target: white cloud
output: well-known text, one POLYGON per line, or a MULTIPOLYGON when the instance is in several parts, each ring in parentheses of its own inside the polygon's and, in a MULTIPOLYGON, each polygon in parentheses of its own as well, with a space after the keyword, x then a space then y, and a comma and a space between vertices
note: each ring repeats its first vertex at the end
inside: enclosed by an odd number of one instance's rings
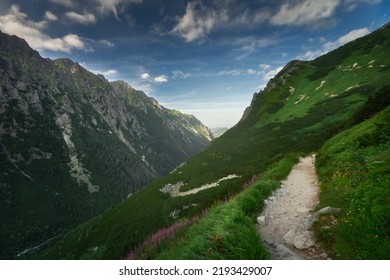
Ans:
POLYGON ((359 5, 363 4, 367 4, 372 5, 378 4, 383 0, 345 0, 344 2, 344 6, 346 11, 350 12, 354 10, 359 7, 359 5))
POLYGON ((315 59, 315 58, 325 54, 333 50, 354 40, 364 36, 370 33, 369 29, 367 28, 360 28, 362 29, 357 29, 353 30, 342 36, 340 36, 337 40, 324 43, 321 49, 315 50, 310 50, 306 52, 303 56, 304 59, 309 60, 315 59))
POLYGON ((272 78, 277 74, 284 68, 282 67, 278 67, 274 69, 269 71, 266 73, 265 73, 264 77, 267 81, 268 80, 272 78))
POLYGON ((329 28, 337 24, 337 20, 334 18, 337 9, 343 7, 347 11, 352 11, 361 5, 374 5, 381 2, 381 0, 328 0, 324 1, 318 0, 287 0, 281 5, 275 14, 270 17, 269 22, 270 24, 280 26, 286 25, 297 26, 307 26, 311 28, 325 27, 329 28))
POLYGON ((288 25, 301 26, 314 23, 318 21, 331 18, 334 14, 337 7, 341 4, 341 0, 329 0, 325 1, 313 0, 302 0, 300 1, 290 1, 283 3, 277 13, 270 18, 270 23, 274 25, 288 25))
POLYGON ((96 22, 96 18, 93 14, 89 13, 79 14, 75 12, 71 11, 72 12, 67 12, 65 15, 67 19, 73 22, 79 23, 82 24, 87 24, 94 23, 96 22))
MULTIPOLYGON (((374 4, 380 2, 380 0, 328 0, 324 1, 318 0, 292 0, 278 1, 282 2, 274 12, 269 8, 249 9, 244 5, 240 5, 240 1, 230 0, 223 1, 221 0, 205 1, 199 0, 190 0, 187 4, 184 14, 176 18, 176 25, 171 29, 170 34, 178 36, 189 42, 204 40, 208 35, 216 30, 236 28, 252 28, 257 25, 267 22, 272 25, 281 26, 306 26, 312 29, 321 28, 331 28, 338 24, 336 16, 336 10, 348 4, 353 5, 357 3, 362 4, 374 4)), ((165 35, 166 33, 162 32, 159 25, 156 32, 165 35)), ((253 45, 249 45, 247 49, 253 48, 253 45)))
POLYGON ((48 0, 48 1, 53 3, 56 4, 67 7, 73 7, 74 5, 73 1, 71 0, 48 0))
POLYGON ((112 76, 117 74, 118 73, 117 70, 113 69, 109 69, 111 70, 88 70, 91 72, 95 74, 101 74, 105 76, 112 76))
POLYGON ((74 34, 68 34, 61 38, 52 38, 43 32, 48 25, 48 21, 35 22, 27 19, 27 15, 21 12, 17 5, 12 5, 8 14, 4 16, 0 16, 0 29, 5 33, 18 36, 26 40, 31 47, 38 50, 46 50, 70 53, 73 49, 82 50, 88 50, 88 48, 80 37, 74 34))
POLYGON ((168 82, 168 77, 165 75, 161 75, 159 76, 154 78, 154 81, 157 83, 164 83, 168 82))
POLYGON ((247 72, 249 75, 256 75, 257 73, 257 71, 253 69, 248 69, 247 72))
POLYGON ((268 81, 269 80, 275 76, 279 71, 283 69, 283 67, 278 67, 274 68, 269 64, 267 64, 263 63, 259 65, 260 70, 256 72, 256 75, 262 76, 264 80, 268 81))
POLYGON ((111 12, 118 18, 117 5, 122 1, 120 0, 98 0, 99 8, 100 12, 104 14, 111 12))
POLYGON ((324 50, 320 49, 322 50, 316 50, 312 51, 310 50, 306 52, 303 56, 305 60, 312 60, 316 58, 325 53, 324 50))
POLYGON ((116 69, 103 70, 99 69, 97 70, 93 68, 91 68, 85 63, 80 63, 80 65, 89 71, 97 75, 100 74, 105 76, 106 77, 110 77, 114 76, 119 73, 118 72, 116 69))
POLYGON ((367 28, 360 28, 362 29, 357 29, 353 30, 337 39, 337 40, 332 42, 328 42, 324 44, 324 49, 325 51, 329 51, 341 46, 356 39, 364 36, 370 33, 369 29, 367 28))
POLYGON ((217 9, 223 11, 226 16, 226 22, 223 23, 223 26, 228 28, 233 27, 251 27, 268 21, 272 14, 268 8, 263 9, 259 10, 246 8, 244 9, 232 1, 230 3, 234 4, 229 6, 229 1, 222 1, 217 9))
POLYGON ((143 3, 143 0, 94 0, 98 3, 98 7, 99 11, 103 14, 106 14, 113 13, 115 17, 119 20, 118 13, 118 6, 133 3, 143 3))
POLYGON ((190 42, 198 40, 203 39, 213 30, 218 26, 227 22, 229 18, 226 9, 214 10, 210 8, 206 8, 200 1, 192 1, 187 4, 186 11, 182 17, 178 19, 178 22, 171 32, 173 34, 183 38, 185 41, 190 42))
POLYGON ((275 43, 275 40, 273 40, 269 38, 258 38, 254 36, 247 36, 249 37, 244 37, 236 39, 233 43, 236 44, 241 45, 241 48, 239 49, 246 51, 252 51, 255 49, 269 46, 275 43))
POLYGON ((49 21, 54 21, 58 20, 58 17, 56 15, 49 11, 46 11, 44 16, 44 20, 45 19, 49 21))
POLYGON ((216 76, 237 76, 241 74, 242 72, 242 71, 237 69, 233 69, 231 70, 224 70, 217 73, 216 76))
POLYGON ((271 65, 267 64, 263 64, 263 63, 258 66, 263 70, 267 70, 271 68, 271 65))
POLYGON ((111 69, 107 71, 102 73, 104 76, 104 74, 109 75, 113 75, 118 74, 118 70, 117 72, 115 69, 111 69))
POLYGON ((255 13, 254 18, 254 23, 262 23, 269 20, 270 19, 272 15, 270 11, 268 10, 262 10, 255 13))
MULTIPOLYGON (((110 41, 106 39, 96 40, 89 38, 84 38, 84 40, 88 42, 91 45, 99 45, 110 48, 110 47, 114 47, 116 45, 110 41)), ((91 51, 91 48, 90 49, 91 51)))
POLYGON ((148 73, 142 73, 140 77, 143 79, 149 79, 150 78, 150 74, 148 73))
POLYGON ((107 47, 114 47, 115 45, 115 44, 108 40, 102 39, 104 40, 100 40, 97 42, 107 47))
POLYGON ((69 34, 65 36, 64 36, 62 40, 65 42, 65 45, 75 47, 73 48, 80 49, 84 49, 85 46, 83 41, 82 41, 78 35, 73 34, 69 34))
POLYGON ((109 69, 111 70, 104 71, 99 74, 103 74, 105 76, 110 76, 114 75, 118 73, 117 70, 113 69, 109 69))
MULTIPOLYGON (((251 9, 235 0, 216 0, 210 1, 192 0, 187 3, 186 9, 183 15, 176 18, 176 24, 169 33, 182 38, 187 42, 200 41, 204 40, 208 35, 216 30, 225 29, 231 30, 233 28, 251 28, 254 26, 268 21, 272 15, 271 11, 267 8, 257 9, 251 9)), ((156 25, 154 28, 156 33, 163 35, 168 34, 162 31, 161 25, 156 25)))
POLYGON ((238 48, 234 50, 239 53, 234 59, 239 61, 247 57, 255 52, 259 49, 275 44, 277 40, 269 38, 258 38, 254 36, 246 36, 248 37, 243 37, 231 40, 226 44, 230 44, 237 45, 238 48))
POLYGON ((183 71, 179 70, 175 70, 171 73, 173 74, 173 79, 178 78, 183 78, 185 79, 193 75, 189 73, 184 73, 183 71))

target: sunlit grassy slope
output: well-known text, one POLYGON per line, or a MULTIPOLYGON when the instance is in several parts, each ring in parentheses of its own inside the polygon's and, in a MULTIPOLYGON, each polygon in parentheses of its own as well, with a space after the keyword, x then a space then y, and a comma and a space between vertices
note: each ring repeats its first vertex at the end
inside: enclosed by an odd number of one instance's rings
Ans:
MULTIPOLYGON (((265 90, 255 95, 246 118, 219 138, 214 140, 209 148, 189 160, 182 166, 169 175, 153 182, 125 201, 54 241, 40 251, 35 251, 34 258, 94 258, 113 259, 126 257, 136 248, 141 248, 144 241, 156 237, 153 233, 158 233, 162 228, 168 233, 175 224, 196 217, 196 224, 211 225, 218 215, 218 211, 235 213, 233 220, 227 220, 221 227, 222 231, 230 230, 227 224, 233 225, 237 221, 250 231, 249 226, 251 214, 245 213, 239 200, 242 194, 221 209, 214 210, 217 205, 230 200, 247 186, 253 175, 259 175, 261 181, 263 173, 273 164, 293 153, 302 153, 315 152, 331 137, 361 121, 353 115, 366 105, 369 98, 389 84, 390 64, 390 27, 385 27, 373 33, 348 44, 311 62, 292 61, 268 84, 265 90), (179 191, 187 191, 218 180, 230 174, 241 176, 220 182, 219 186, 201 191, 195 194, 181 197, 171 197, 159 190, 167 184, 174 184, 181 181, 185 184, 179 191)), ((178 258, 245 258, 245 249, 240 256, 227 254, 217 255, 210 254, 200 255, 205 246, 190 254, 182 253, 175 253, 178 258)), ((201 242, 213 242, 227 250, 226 237, 219 236, 218 230, 211 229, 210 235, 201 242)), ((263 183, 257 183, 246 191, 255 192, 253 188, 259 190, 261 194, 257 198, 261 201, 267 192, 263 183)), ((247 254, 248 259, 265 257, 261 250, 247 254)), ((189 229, 187 237, 196 236, 196 228, 188 229, 188 225, 182 231, 189 229)), ((161 258, 174 256, 168 252, 159 252, 161 258)), ((145 252, 139 256, 145 258, 158 256, 145 252)), ((188 243, 176 243, 191 248, 192 241, 188 239, 188 243)), ((255 208, 261 207, 261 203, 255 203, 255 208)))

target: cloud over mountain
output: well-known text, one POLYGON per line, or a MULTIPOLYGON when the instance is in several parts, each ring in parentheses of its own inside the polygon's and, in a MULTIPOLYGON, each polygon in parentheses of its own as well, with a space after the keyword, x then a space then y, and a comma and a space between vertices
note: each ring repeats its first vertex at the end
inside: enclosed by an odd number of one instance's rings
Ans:
POLYGON ((75 49, 78 50, 86 50, 88 49, 86 45, 78 35, 70 33, 62 37, 51 37, 45 33, 48 23, 48 17, 54 18, 51 14, 45 14, 45 19, 41 21, 35 21, 29 20, 27 14, 21 12, 19 6, 13 4, 8 14, 0 17, 0 27, 3 32, 24 38, 29 44, 32 47, 39 50, 46 50, 64 52, 68 53, 75 49))

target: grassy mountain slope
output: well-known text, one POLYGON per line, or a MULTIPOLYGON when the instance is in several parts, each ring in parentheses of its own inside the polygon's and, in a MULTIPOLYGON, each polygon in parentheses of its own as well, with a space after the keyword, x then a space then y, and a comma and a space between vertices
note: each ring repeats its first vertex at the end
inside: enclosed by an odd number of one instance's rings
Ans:
MULTIPOLYGON (((317 163, 317 168, 321 184, 321 206, 330 205, 341 208, 341 212, 337 215, 337 225, 331 224, 328 218, 324 216, 317 227, 318 234, 327 246, 334 258, 343 259, 389 259, 390 255, 390 105, 387 108, 370 119, 356 126, 337 135, 327 142, 320 150, 317 163)), ((386 91, 388 106, 390 103, 390 88, 386 91)))
MULTIPOLYGON (((388 259, 390 255, 389 225, 390 171, 389 153, 390 137, 390 86, 381 90, 367 101, 343 126, 352 128, 341 132, 333 137, 322 146, 317 156, 317 168, 320 178, 321 194, 318 209, 329 206, 340 208, 341 212, 334 217, 325 214, 315 226, 316 235, 322 240, 333 259, 388 259)), ((157 244, 148 239, 127 257, 134 259, 146 257, 156 259, 265 259, 267 255, 253 226, 255 219, 261 211, 264 201, 271 191, 280 185, 280 180, 285 178, 298 158, 291 154, 267 169, 265 173, 234 198, 226 203, 214 207, 201 219, 188 226, 184 226, 175 232, 174 238, 166 235, 157 244)))
MULTIPOLYGON (((42 258, 121 258, 141 247, 144 241, 157 236, 161 229, 170 232, 178 222, 191 221, 209 209, 232 198, 250 184, 254 175, 261 176, 273 164, 293 153, 306 153, 316 151, 329 139, 341 131, 355 124, 353 120, 354 114, 369 104, 370 97, 384 89, 389 84, 390 64, 390 27, 387 26, 310 62, 292 61, 273 79, 269 82, 266 88, 255 95, 242 120, 234 127, 218 138, 204 151, 188 160, 187 163, 168 176, 156 180, 130 198, 74 230, 41 254, 42 258), (160 190, 173 185, 180 186, 180 192, 195 190, 195 194, 172 197, 160 190), (201 186, 209 186, 218 181, 218 186, 198 191, 201 186)), ((248 220, 243 216, 239 206, 233 200, 231 207, 235 208, 236 218, 248 226, 248 220)), ((181 254, 183 258, 213 258, 217 255, 191 255, 181 254)), ((211 235, 207 242, 227 242, 219 237, 213 240, 211 235)), ((214 237, 221 230, 212 230, 214 237)), ((265 189, 260 182, 256 188, 265 189)), ((140 257, 147 258, 148 254, 144 252, 140 257)), ((230 259, 233 255, 222 255, 230 259)))

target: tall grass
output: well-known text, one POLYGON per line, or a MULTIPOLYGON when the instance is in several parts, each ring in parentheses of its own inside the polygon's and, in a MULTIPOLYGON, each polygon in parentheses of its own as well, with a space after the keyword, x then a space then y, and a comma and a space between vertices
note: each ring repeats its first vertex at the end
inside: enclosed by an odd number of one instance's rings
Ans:
POLYGON ((342 209, 341 213, 337 216, 337 224, 332 226, 326 218, 317 225, 317 233, 336 259, 390 259, 390 106, 376 116, 336 136, 326 143, 319 153, 317 163, 317 168, 321 186, 320 205, 338 207, 342 209))

